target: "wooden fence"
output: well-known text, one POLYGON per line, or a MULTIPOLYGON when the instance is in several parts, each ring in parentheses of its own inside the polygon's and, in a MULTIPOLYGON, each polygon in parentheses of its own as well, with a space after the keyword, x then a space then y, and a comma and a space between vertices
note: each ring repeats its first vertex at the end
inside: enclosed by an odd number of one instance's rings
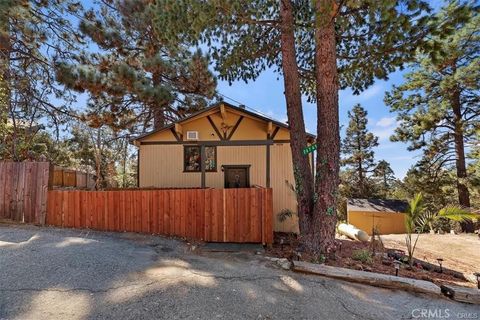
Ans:
POLYGON ((47 162, 0 162, 0 218, 13 220, 21 222, 43 224, 45 220, 48 187, 49 181, 49 168, 50 164, 47 162))
POLYGON ((47 219, 47 224, 62 227, 87 228, 109 231, 126 231, 170 235, 215 242, 238 242, 273 243, 273 234, 272 189, 256 188, 246 189, 188 189, 166 190, 131 190, 109 191, 66 191, 52 190, 48 192, 47 219))
POLYGON ((61 188, 72 188, 94 190, 95 188, 95 180, 93 175, 85 172, 68 169, 63 168, 55 165, 53 173, 53 178, 51 183, 52 187, 61 188))

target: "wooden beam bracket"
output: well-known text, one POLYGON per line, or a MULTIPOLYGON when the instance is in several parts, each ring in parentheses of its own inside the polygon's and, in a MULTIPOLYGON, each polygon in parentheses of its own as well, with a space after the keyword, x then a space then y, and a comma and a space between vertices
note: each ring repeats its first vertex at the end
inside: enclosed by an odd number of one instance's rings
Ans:
POLYGON ((227 140, 230 140, 235 132, 242 121, 244 117, 245 116, 240 116, 236 123, 235 124, 231 131, 227 137, 226 141, 227 140))
POLYGON ((219 138, 221 140, 225 140, 225 138, 224 137, 216 126, 214 122, 213 121, 210 116, 207 116, 207 118, 212 127, 219 138))

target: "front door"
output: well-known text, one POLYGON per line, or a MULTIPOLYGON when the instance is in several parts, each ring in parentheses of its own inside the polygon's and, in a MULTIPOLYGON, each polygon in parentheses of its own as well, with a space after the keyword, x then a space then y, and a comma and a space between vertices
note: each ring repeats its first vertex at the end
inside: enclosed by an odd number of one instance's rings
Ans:
POLYGON ((249 169, 250 165, 224 165, 225 188, 250 188, 249 177, 249 169))

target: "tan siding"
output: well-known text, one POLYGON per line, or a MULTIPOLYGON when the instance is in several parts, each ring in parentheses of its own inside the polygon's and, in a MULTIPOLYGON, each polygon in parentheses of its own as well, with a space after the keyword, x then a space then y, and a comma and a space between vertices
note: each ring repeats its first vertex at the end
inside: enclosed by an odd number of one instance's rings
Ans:
POLYGON ((214 188, 224 188, 224 175, 221 169, 221 165, 251 165, 250 170, 250 184, 265 187, 266 185, 266 146, 217 146, 217 173, 206 173, 206 186, 214 188))
POLYGON ((199 187, 201 182, 201 177, 200 173, 183 173, 183 145, 142 145, 140 148, 140 187, 199 187))
POLYGON ((197 131, 199 135, 199 140, 205 141, 210 140, 220 140, 216 133, 214 129, 206 117, 203 117, 196 120, 183 124, 182 127, 184 136, 182 137, 186 140, 187 131, 197 131))
POLYGON ((266 140, 267 136, 267 126, 266 122, 252 119, 245 117, 240 124, 231 139, 234 140, 266 140))
POLYGON ((376 226, 380 234, 402 234, 406 232, 404 220, 405 220, 405 215, 401 213, 377 212, 349 211, 347 214, 347 222, 371 235, 373 227, 376 226))
MULTIPOLYGON (((183 172, 183 145, 142 145, 140 152, 140 187, 200 187, 201 181, 201 173, 183 172)), ((250 170, 250 181, 251 185, 257 185, 265 187, 266 183, 266 146, 233 146, 225 147, 217 146, 217 172, 206 172, 206 186, 214 188, 224 188, 224 176, 221 170, 221 165, 237 165, 242 164, 251 165, 250 170)))
POLYGON ((290 134, 288 130, 284 128, 280 128, 276 135, 275 135, 274 139, 277 140, 289 140, 290 138, 290 134))
POLYGON ((142 139, 142 141, 148 142, 155 141, 176 141, 176 139, 172 132, 168 128, 168 130, 157 132, 142 139))
POLYGON ((276 144, 271 147, 271 186, 273 190, 273 197, 274 227, 274 231, 291 232, 298 232, 298 219, 296 215, 282 223, 278 221, 277 214, 284 209, 289 209, 295 212, 297 211, 295 194, 288 186, 285 181, 287 181, 293 185, 295 184, 294 181, 293 169, 290 145, 286 143, 284 144, 276 144))

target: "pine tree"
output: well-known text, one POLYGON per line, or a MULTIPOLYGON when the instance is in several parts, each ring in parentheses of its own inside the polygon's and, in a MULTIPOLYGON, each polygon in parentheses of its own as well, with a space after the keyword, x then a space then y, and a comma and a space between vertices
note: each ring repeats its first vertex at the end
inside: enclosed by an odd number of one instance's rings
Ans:
POLYGON ((247 81, 256 79, 265 68, 273 68, 283 75, 287 111, 291 132, 291 145, 294 168, 301 239, 303 246, 312 252, 324 254, 334 249, 334 240, 339 178, 339 155, 338 92, 340 88, 351 87, 357 93, 372 84, 375 78, 387 78, 388 73, 412 57, 415 48, 430 28, 425 27, 428 16, 425 12, 429 7, 422 1, 379 2, 373 1, 343 1, 323 0, 319 1, 225 0, 204 1, 198 0, 179 1, 171 0, 157 0, 155 25, 163 37, 173 45, 189 41, 192 45, 205 44, 210 47, 210 52, 215 61, 215 67, 222 79, 230 81, 241 79, 247 81), (306 144, 306 138, 301 99, 301 92, 317 103, 317 118, 318 149, 323 151, 316 163, 317 173, 314 184, 308 162, 301 152, 306 144))
MULTIPOLYGON (((433 54, 425 50, 420 52, 417 58, 418 62, 412 65, 413 71, 405 76, 405 83, 393 89, 385 98, 385 102, 389 105, 392 111, 397 112, 400 125, 392 138, 393 141, 410 142, 409 150, 423 149, 426 160, 432 163, 439 164, 443 169, 452 164, 456 167, 458 202, 461 206, 470 207, 470 196, 466 181, 468 179, 466 167, 465 152, 465 144, 470 143, 475 131, 479 127, 480 119, 480 110, 477 106, 480 102, 480 19, 476 8, 467 4, 462 5, 457 2, 453 2, 439 12, 439 20, 446 23, 452 24, 455 31, 452 35, 433 37, 431 41, 438 47, 433 54)), ((470 221, 463 224, 465 231, 473 232, 473 225, 470 221)))
POLYGON ((346 157, 342 160, 343 164, 352 170, 354 174, 357 192, 355 193, 357 197, 367 198, 373 195, 373 191, 369 186, 368 179, 368 175, 374 171, 375 165, 373 148, 378 146, 378 138, 368 131, 367 127, 368 121, 367 116, 367 112, 360 104, 356 104, 350 112, 348 112, 349 122, 346 132, 346 135, 342 143, 342 152, 346 157))
POLYGON ((3 144, 11 148, 6 154, 11 160, 20 161, 25 158, 25 153, 21 146, 29 146, 35 139, 35 134, 45 134, 45 131, 33 130, 43 124, 47 128, 56 130, 57 138, 61 126, 74 114, 70 107, 74 98, 70 91, 61 86, 55 81, 53 63, 55 59, 71 60, 82 43, 72 26, 71 20, 74 15, 83 10, 79 2, 72 0, 54 0, 36 1, 21 0, 17 1, 0 1, 0 89, 5 96, 2 113, 6 110, 7 116, 2 119, 4 128, 8 124, 7 134, 0 137, 2 141, 8 140, 12 143, 3 144))
POLYGON ((100 13, 90 10, 85 15, 80 24, 80 30, 84 36, 93 41, 100 49, 96 52, 79 55, 77 63, 70 64, 61 62, 57 64, 57 78, 70 88, 80 91, 87 91, 92 99, 91 105, 97 106, 87 116, 88 120, 100 124, 107 124, 118 129, 141 123, 148 127, 149 121, 153 119, 154 128, 159 128, 170 122, 206 106, 208 102, 215 95, 216 82, 208 67, 208 61, 199 50, 192 52, 186 46, 180 46, 174 50, 170 50, 164 45, 152 26, 153 17, 151 0, 119 0, 118 1, 104 2, 99 9, 100 13))
POLYGON ((373 171, 373 178, 377 180, 376 185, 378 190, 377 193, 380 197, 384 198, 388 198, 391 196, 394 185, 397 181, 394 172, 389 163, 385 160, 380 160, 377 164, 373 171))

